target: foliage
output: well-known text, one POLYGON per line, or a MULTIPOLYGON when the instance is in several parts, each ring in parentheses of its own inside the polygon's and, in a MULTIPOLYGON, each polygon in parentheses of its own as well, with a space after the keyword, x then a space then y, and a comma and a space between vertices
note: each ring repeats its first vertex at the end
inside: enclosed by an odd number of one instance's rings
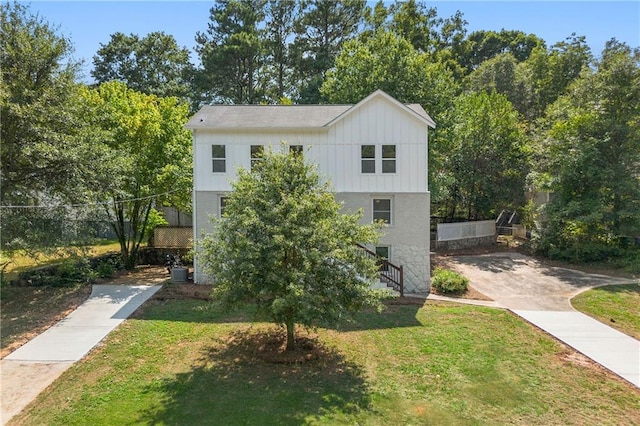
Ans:
POLYGON ((595 71, 587 71, 571 85, 567 94, 561 97, 549 108, 540 142, 540 168, 551 177, 550 187, 554 194, 553 200, 544 211, 541 233, 537 250, 552 256, 579 261, 607 260, 619 256, 621 237, 635 237, 640 226, 640 176, 637 171, 640 163, 640 95, 640 51, 614 42, 609 42, 595 71))
POLYGON ((301 11, 294 23, 295 38, 291 48, 291 54, 294 73, 298 86, 297 103, 306 104, 313 104, 320 103, 320 87, 324 80, 326 72, 333 67, 335 59, 345 42, 355 36, 362 21, 365 8, 365 0, 337 0, 333 1, 317 0, 306 0, 301 3, 301 11))
POLYGON ((215 281, 215 299, 230 307, 254 303, 277 324, 287 326, 287 349, 293 349, 295 324, 311 327, 335 323, 345 315, 353 313, 367 306, 381 307, 380 302, 385 292, 370 289, 370 283, 376 279, 378 270, 375 261, 362 255, 355 243, 372 244, 378 238, 377 225, 358 225, 362 214, 340 214, 340 208, 327 184, 322 183, 314 167, 306 164, 302 156, 290 155, 284 144, 282 153, 266 151, 261 161, 250 171, 241 169, 228 199, 223 218, 216 222, 215 231, 203 240, 201 257, 207 272, 215 281))
POLYGON ((68 166, 77 163, 82 152, 75 145, 78 128, 82 128, 76 116, 78 106, 77 87, 74 82, 77 66, 70 57, 72 49, 70 41, 58 34, 55 28, 38 16, 31 15, 27 7, 17 3, 0 4, 1 20, 0 45, 2 84, 0 93, 1 151, 2 166, 0 179, 2 204, 24 204, 38 201, 44 191, 50 196, 68 193, 65 187, 73 185, 78 169, 68 166))
POLYGON ((179 208, 189 206, 191 183, 191 146, 189 132, 183 128, 188 116, 188 106, 178 102, 176 98, 161 98, 136 92, 120 82, 103 83, 96 89, 86 89, 83 94, 91 110, 92 126, 105 137, 93 149, 100 154, 103 161, 95 172, 99 182, 94 188, 94 195, 111 220, 120 243, 123 262, 128 270, 134 267, 141 242, 149 235, 151 225, 161 223, 157 213, 154 209, 154 203, 168 203, 179 208))
POLYGON ((440 214, 451 220, 462 217, 471 220, 496 218, 502 209, 514 210, 524 204, 524 187, 528 170, 528 158, 530 151, 516 111, 503 95, 497 93, 462 94, 456 101, 451 120, 451 126, 446 130, 447 155, 444 161, 444 168, 447 174, 443 179, 447 195, 447 200, 440 214))
POLYGON ((84 213, 79 209, 51 208, 56 205, 81 202, 84 192, 92 181, 93 160, 91 150, 85 142, 89 130, 82 118, 83 109, 79 86, 74 80, 77 74, 77 64, 71 57, 72 47, 68 39, 58 33, 56 28, 37 16, 32 15, 27 7, 19 3, 2 3, 0 7, 0 59, 2 76, 0 86, 0 183, 2 242, 2 250, 33 250, 54 249, 60 245, 77 244, 80 232, 75 232, 73 219, 79 219, 84 213), (42 209, 21 209, 5 206, 46 206, 42 209))
POLYGON ((435 268, 432 275, 431 282, 432 287, 436 289, 438 292, 446 294, 451 293, 462 293, 466 291, 469 283, 469 279, 453 271, 441 268, 435 268))
POLYGON ((263 97, 263 88, 259 80, 259 73, 264 61, 262 50, 263 41, 258 27, 264 17, 264 7, 266 0, 222 0, 210 9, 210 23, 206 33, 197 32, 197 49, 202 65, 197 75, 196 83, 204 93, 204 101, 218 103, 258 103, 263 97))
POLYGON ((135 34, 126 35, 120 32, 115 32, 107 44, 102 44, 93 58, 94 69, 90 73, 98 84, 113 81, 118 81, 126 83, 128 87, 142 93, 165 97, 173 96, 188 101, 191 97, 191 86, 190 81, 194 66, 189 61, 189 50, 185 47, 179 47, 174 37, 163 32, 152 32, 142 38, 135 34))

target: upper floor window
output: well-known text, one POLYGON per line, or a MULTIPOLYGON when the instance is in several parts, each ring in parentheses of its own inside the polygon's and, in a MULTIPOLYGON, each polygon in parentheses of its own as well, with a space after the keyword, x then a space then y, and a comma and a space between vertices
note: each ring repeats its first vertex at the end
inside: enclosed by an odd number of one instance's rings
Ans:
POLYGON ((361 173, 375 173, 375 145, 361 145, 361 173))
POLYGON ((382 173, 396 173, 396 145, 382 145, 382 173))
POLYGON ((226 149, 225 145, 212 145, 212 169, 213 173, 226 173, 226 149))
POLYGON ((392 224, 392 200, 388 198, 384 199, 373 199, 373 221, 382 221, 387 224, 392 224))
POLYGON ((290 145, 289 148, 289 152, 294 155, 302 155, 303 153, 303 146, 301 145, 290 145))
POLYGON ((262 145, 251 145, 251 168, 253 169, 256 163, 260 161, 262 160, 264 148, 262 145))

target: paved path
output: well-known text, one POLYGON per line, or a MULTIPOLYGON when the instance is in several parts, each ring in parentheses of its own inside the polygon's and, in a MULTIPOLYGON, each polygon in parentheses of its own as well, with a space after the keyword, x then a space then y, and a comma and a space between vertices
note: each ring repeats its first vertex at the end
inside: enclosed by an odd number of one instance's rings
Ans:
POLYGON ((6 424, 13 416, 17 414, 75 362, 81 359, 97 344, 158 290, 161 286, 94 285, 89 298, 68 316, 0 361, 2 393, 0 419, 2 425, 6 424))
POLYGON ((496 304, 506 308, 570 346, 636 386, 640 388, 640 342, 592 318, 573 309, 569 299, 587 289, 608 284, 640 283, 637 281, 581 272, 564 268, 546 266, 532 258, 513 252, 506 252, 472 256, 459 256, 450 258, 452 268, 470 278, 471 284, 474 288, 495 300, 496 304))

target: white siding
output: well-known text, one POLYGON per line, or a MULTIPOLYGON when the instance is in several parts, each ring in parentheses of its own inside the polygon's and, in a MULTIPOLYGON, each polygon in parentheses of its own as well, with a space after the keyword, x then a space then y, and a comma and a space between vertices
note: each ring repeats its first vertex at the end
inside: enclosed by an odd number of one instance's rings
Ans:
POLYGON ((320 173, 329 179, 337 192, 427 192, 427 129, 425 124, 382 97, 373 99, 327 129, 267 131, 252 130, 240 131, 194 131, 194 191, 230 191, 230 181, 236 178, 237 167, 250 167, 250 145, 271 145, 277 148, 282 140, 292 145, 305 145, 305 157, 318 165, 320 173), (376 145, 376 174, 362 174, 360 168, 360 145, 376 145), (396 145, 396 174, 382 174, 381 145, 396 145), (212 173, 211 148, 214 144, 226 145, 226 174, 212 173))

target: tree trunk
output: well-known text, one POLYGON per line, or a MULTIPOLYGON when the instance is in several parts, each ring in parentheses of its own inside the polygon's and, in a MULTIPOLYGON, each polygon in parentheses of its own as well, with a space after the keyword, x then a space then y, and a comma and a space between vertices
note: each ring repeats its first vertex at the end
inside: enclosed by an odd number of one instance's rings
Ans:
POLYGON ((287 334, 287 340, 286 351, 290 351, 294 349, 295 345, 295 339, 294 332, 295 324, 292 318, 288 320, 287 320, 286 324, 287 334))

